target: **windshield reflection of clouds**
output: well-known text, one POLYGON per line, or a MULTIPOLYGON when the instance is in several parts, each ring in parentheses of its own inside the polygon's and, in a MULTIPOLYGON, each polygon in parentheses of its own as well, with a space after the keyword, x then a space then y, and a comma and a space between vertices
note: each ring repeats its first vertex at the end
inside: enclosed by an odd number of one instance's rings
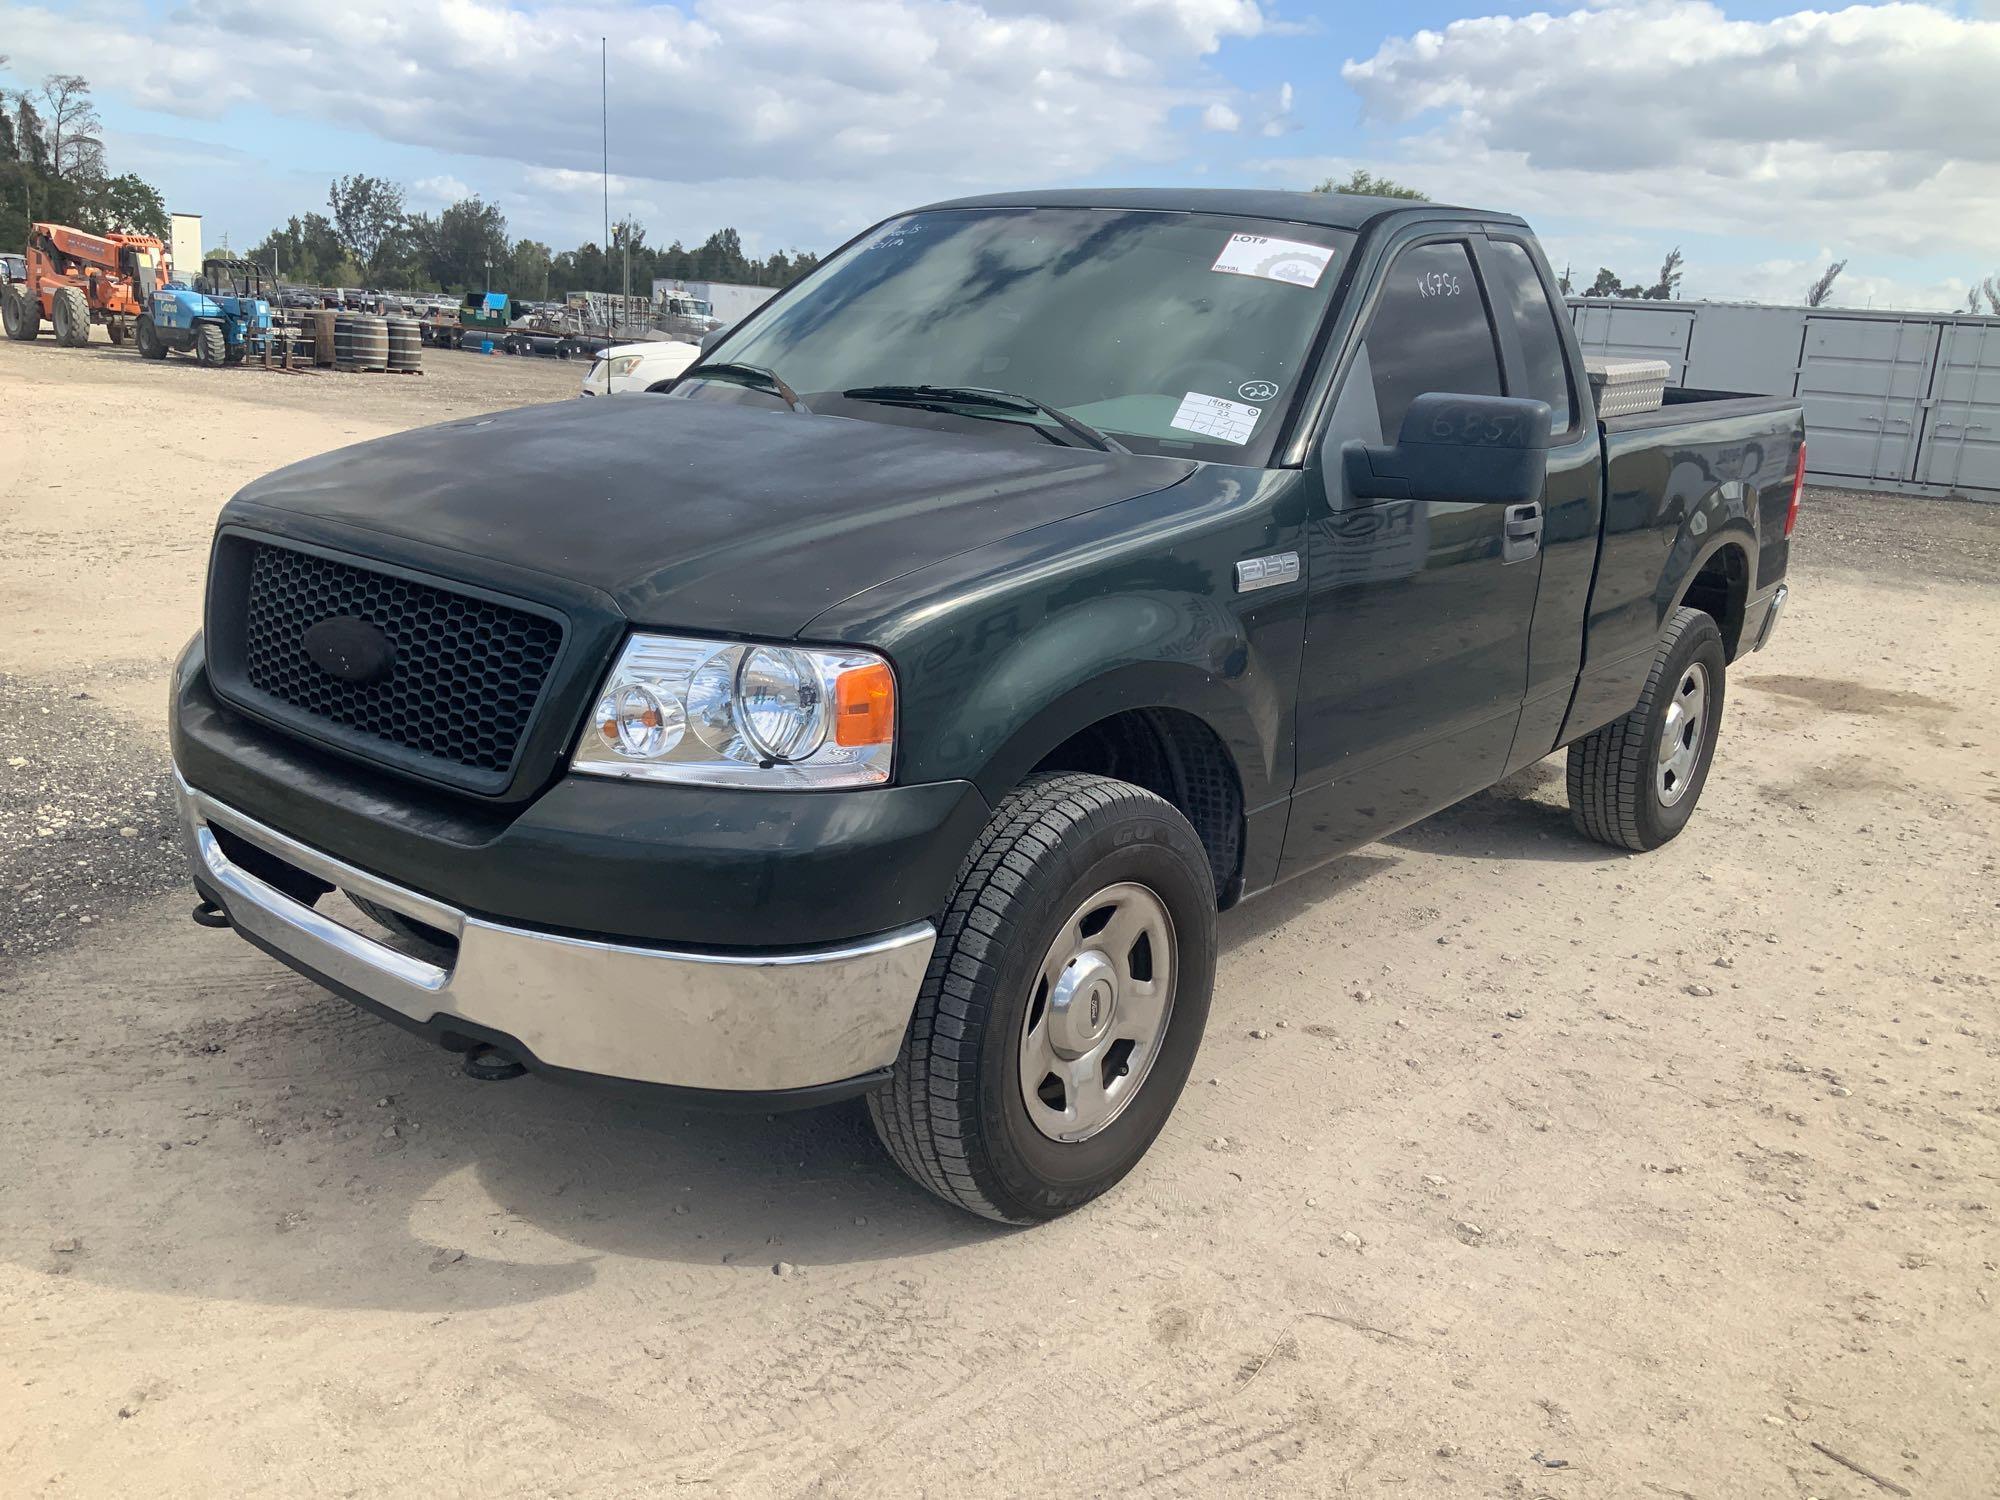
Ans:
POLYGON ((1217 215, 1071 209, 935 210, 893 221, 837 258, 712 356, 774 368, 808 399, 875 383, 980 386, 1031 395, 1135 442, 1137 450, 1259 463, 1306 359, 1352 234, 1217 215), (1211 269, 1229 236, 1243 231, 1305 235, 1335 250, 1335 259, 1314 288, 1211 269), (1251 440, 1241 445, 1210 441, 1171 425, 1181 402, 1191 391, 1237 401, 1246 385, 1262 398, 1251 440))

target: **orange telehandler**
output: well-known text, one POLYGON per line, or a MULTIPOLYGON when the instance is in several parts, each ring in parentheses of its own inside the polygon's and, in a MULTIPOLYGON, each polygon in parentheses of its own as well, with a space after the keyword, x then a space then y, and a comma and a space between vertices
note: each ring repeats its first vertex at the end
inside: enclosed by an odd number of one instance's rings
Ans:
POLYGON ((169 279, 165 245, 154 236, 117 232, 99 235, 60 224, 32 223, 25 248, 26 280, 0 287, 0 320, 8 337, 22 342, 36 338, 44 317, 52 324, 57 343, 76 348, 88 343, 91 323, 103 323, 113 344, 124 344, 135 332, 135 319, 147 306, 155 289, 169 279))

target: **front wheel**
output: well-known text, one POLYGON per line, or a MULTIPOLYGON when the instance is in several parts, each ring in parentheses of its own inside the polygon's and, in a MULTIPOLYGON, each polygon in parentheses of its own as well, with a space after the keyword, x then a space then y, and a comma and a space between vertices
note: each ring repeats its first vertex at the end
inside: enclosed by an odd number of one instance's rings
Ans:
POLYGON ((40 323, 40 309, 38 299, 21 285, 8 284, 0 287, 0 322, 7 338, 17 341, 32 341, 38 336, 40 323))
POLYGON ((1002 802, 962 867, 891 1081, 869 1097, 870 1115, 882 1143, 906 1174, 941 1198, 989 1219, 1024 1224, 1051 1220, 1103 1194, 1133 1169, 1161 1130, 1182 1091, 1205 1028, 1214 974, 1216 898, 1208 856, 1189 822, 1166 801, 1134 785, 1093 775, 1062 773, 1031 778, 1002 802))
POLYGON ((1580 833, 1600 842, 1640 852, 1656 849, 1676 836, 1690 820, 1705 784, 1722 716, 1727 655, 1715 620, 1705 612, 1683 606, 1669 619, 1638 705, 1625 716, 1573 743, 1568 752, 1567 785, 1573 823, 1580 833))
POLYGON ((150 360, 163 360, 168 351, 150 314, 142 314, 136 322, 136 341, 137 351, 142 358, 150 360))
POLYGON ((64 347, 85 347, 90 341, 90 308, 83 291, 76 287, 61 287, 54 293, 51 306, 52 321, 56 342, 64 347))
POLYGON ((223 329, 216 323, 204 323, 197 326, 194 336, 195 350, 199 364, 213 367, 222 365, 228 350, 223 329))

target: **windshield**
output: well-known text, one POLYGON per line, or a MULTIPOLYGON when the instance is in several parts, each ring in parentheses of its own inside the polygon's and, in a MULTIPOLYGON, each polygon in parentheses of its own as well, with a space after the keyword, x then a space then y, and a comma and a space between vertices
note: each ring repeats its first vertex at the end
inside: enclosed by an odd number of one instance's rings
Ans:
MULTIPOLYGON (((892 406, 842 395, 865 387, 924 386, 1002 391, 1044 402, 1139 451, 1250 465, 1265 463, 1354 236, 1343 230, 1209 214, 1067 209, 938 210, 891 220, 857 243, 711 350, 708 361, 758 366, 779 374, 815 412, 958 427, 1013 422, 1030 441, 1073 441, 1046 415, 989 406, 892 406)), ((697 369, 680 392, 703 399, 772 404, 773 394, 740 382, 701 381, 697 369)))

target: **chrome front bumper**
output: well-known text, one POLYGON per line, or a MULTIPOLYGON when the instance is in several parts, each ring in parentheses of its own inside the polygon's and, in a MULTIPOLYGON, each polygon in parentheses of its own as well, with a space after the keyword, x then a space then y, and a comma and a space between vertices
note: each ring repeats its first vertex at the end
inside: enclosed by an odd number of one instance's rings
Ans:
POLYGON ((937 936, 927 921, 839 947, 718 955, 598 941, 490 922, 352 866, 248 817, 192 787, 175 772, 184 843, 201 881, 240 932, 331 987, 396 1012, 427 1031, 449 1032, 454 1018, 518 1043, 535 1063, 576 1073, 707 1091, 772 1093, 819 1088, 880 1071, 896 1056, 937 936), (217 827, 320 880, 455 937, 457 950, 438 963, 391 946, 292 897, 228 857, 217 827))

